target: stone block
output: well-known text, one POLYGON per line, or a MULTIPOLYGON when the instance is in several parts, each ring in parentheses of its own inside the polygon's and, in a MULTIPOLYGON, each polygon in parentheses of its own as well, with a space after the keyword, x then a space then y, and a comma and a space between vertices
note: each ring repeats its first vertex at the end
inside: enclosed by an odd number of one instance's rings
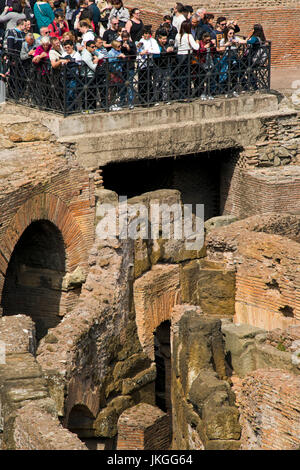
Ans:
POLYGON ((249 373, 257 367, 257 357, 256 344, 255 340, 256 336, 264 333, 264 330, 251 325, 243 324, 237 325, 229 322, 222 324, 222 331, 224 335, 225 345, 225 349, 230 366, 232 367, 236 374, 242 377, 249 373))
POLYGON ((117 424, 119 417, 124 410, 133 406, 134 403, 132 398, 129 396, 119 396, 111 401, 107 407, 99 412, 94 423, 95 435, 96 437, 110 438, 114 437, 117 433, 117 424))
POLYGON ((182 302, 200 306, 204 314, 208 315, 227 316, 233 316, 235 312, 235 273, 232 271, 226 271, 223 266, 217 264, 209 263, 208 265, 204 262, 191 261, 182 267, 180 274, 181 278, 181 290, 182 302))

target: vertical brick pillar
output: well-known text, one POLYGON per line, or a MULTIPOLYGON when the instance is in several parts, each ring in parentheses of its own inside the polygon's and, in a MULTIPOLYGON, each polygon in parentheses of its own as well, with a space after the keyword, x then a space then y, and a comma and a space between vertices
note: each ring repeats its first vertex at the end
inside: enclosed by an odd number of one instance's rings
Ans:
POLYGON ((121 413, 118 423, 118 435, 117 450, 168 450, 170 445, 170 438, 169 419, 168 415, 156 407, 145 403, 141 403, 121 413))

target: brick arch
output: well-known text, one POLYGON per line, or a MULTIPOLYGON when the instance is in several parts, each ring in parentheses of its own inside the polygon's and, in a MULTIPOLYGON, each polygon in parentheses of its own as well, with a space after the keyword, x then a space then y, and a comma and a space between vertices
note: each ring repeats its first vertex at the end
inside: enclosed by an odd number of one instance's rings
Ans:
POLYGON ((178 265, 157 265, 134 282, 134 300, 136 317, 137 331, 140 342, 143 350, 151 360, 154 360, 154 333, 159 325, 166 321, 171 319, 173 307, 181 302, 180 295, 180 284, 179 269, 178 265))
POLYGON ((11 221, 1 241, 0 252, 0 292, 2 292, 7 267, 14 249, 22 234, 31 223, 40 220, 46 220, 52 222, 61 232, 64 242, 66 254, 66 271, 71 272, 79 265, 85 267, 87 262, 86 250, 83 236, 76 220, 68 207, 62 200, 50 193, 44 193, 27 200, 19 209, 11 221))

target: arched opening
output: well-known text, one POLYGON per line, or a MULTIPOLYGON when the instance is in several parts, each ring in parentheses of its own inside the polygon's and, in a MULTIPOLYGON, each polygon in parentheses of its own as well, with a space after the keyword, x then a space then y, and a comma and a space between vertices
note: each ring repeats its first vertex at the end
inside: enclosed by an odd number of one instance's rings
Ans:
POLYGON ((155 360, 157 372, 155 386, 156 405, 163 411, 171 415, 171 359, 170 336, 170 321, 165 321, 158 326, 154 334, 155 360))
POLYGON ((15 247, 7 268, 1 301, 1 306, 3 310, 3 315, 13 315, 22 314, 29 315, 36 324, 37 341, 46 335, 49 328, 55 327, 61 321, 60 309, 62 281, 66 270, 65 248, 61 233, 54 224, 46 220, 41 220, 31 223, 23 233, 15 247))

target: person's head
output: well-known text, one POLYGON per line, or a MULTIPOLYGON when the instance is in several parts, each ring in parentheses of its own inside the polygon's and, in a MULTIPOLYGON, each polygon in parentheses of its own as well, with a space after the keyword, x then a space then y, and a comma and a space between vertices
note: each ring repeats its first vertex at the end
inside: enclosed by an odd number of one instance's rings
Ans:
POLYGON ((169 33, 171 29, 171 25, 172 27, 171 23, 167 22, 166 22, 161 25, 161 29, 163 29, 167 31, 167 33, 169 33))
POLYGON ((111 43, 112 48, 118 51, 120 51, 121 47, 121 42, 117 40, 113 40, 111 43))
POLYGON ((204 15, 203 22, 204 24, 208 24, 212 26, 213 26, 214 19, 214 15, 211 13, 207 13, 204 15))
POLYGON ((130 12, 130 18, 135 18, 133 19, 139 20, 141 15, 141 12, 139 8, 133 8, 130 12))
POLYGON ((43 36, 50 35, 50 29, 49 31, 48 27, 41 27, 40 30, 40 36, 45 37, 43 36))
POLYGON ((95 40, 95 44, 97 49, 101 49, 103 46, 104 42, 102 38, 101 37, 97 37, 95 40))
POLYGON ((27 34, 27 32, 31 32, 31 21, 29 20, 25 20, 25 30, 24 30, 27 34))
POLYGON ((180 30, 180 34, 181 36, 186 33, 189 34, 191 34, 191 25, 190 21, 185 20, 185 21, 182 22, 180 30))
POLYGON ((196 28, 198 25, 200 21, 200 17, 196 14, 192 14, 194 15, 192 16, 190 21, 191 21, 192 28, 196 28))
POLYGON ((119 19, 117 18, 112 18, 111 23, 111 29, 115 31, 118 31, 119 25, 119 19))
POLYGON ((35 39, 33 34, 31 33, 27 33, 25 36, 25 40, 27 44, 31 46, 32 45, 34 44, 35 39))
POLYGON ((181 14, 182 14, 184 10, 184 5, 181 3, 177 2, 174 7, 174 11, 176 15, 176 13, 181 14))
POLYGON ((203 32, 202 38, 202 42, 206 44, 210 42, 211 41, 211 37, 210 33, 206 32, 204 34, 203 32))
POLYGON ((150 25, 146 25, 145 27, 144 25, 143 32, 143 38, 146 40, 150 39, 152 32, 152 27, 150 25))
POLYGON ((165 15, 163 18, 163 22, 166 23, 170 24, 171 26, 172 22, 172 19, 170 15, 165 15))
POLYGON ((17 19, 16 26, 19 30, 23 32, 25 29, 26 25, 26 21, 23 19, 19 19, 18 21, 17 19))
POLYGON ((55 19, 56 23, 60 23, 64 21, 64 15, 63 10, 59 9, 57 10, 55 10, 54 15, 55 15, 55 19))
POLYGON ((18 0, 14 0, 12 3, 12 11, 18 13, 22 13, 22 7, 19 1, 18 0))
POLYGON ((235 30, 234 26, 229 25, 229 26, 224 29, 224 38, 225 42, 232 40, 235 35, 235 30))
POLYGON ((63 42, 63 47, 67 54, 71 55, 74 51, 74 44, 71 40, 67 40, 63 42))
POLYGON ((51 45, 49 36, 44 36, 43 38, 42 36, 41 43, 42 48, 43 46, 44 51, 48 51, 50 49, 51 45))
POLYGON ((123 1, 121 0, 112 0, 111 3, 113 7, 119 10, 119 9, 123 7, 123 1))
POLYGON ((192 6, 188 5, 185 5, 183 9, 183 10, 182 14, 184 15, 186 19, 190 19, 192 15, 193 11, 193 10, 192 6))
POLYGON ((59 39, 55 37, 51 37, 50 40, 51 45, 54 50, 59 51, 60 51, 61 47, 61 44, 59 39))
POLYGON ((90 26, 88 22, 83 20, 79 22, 79 28, 78 26, 79 31, 83 34, 87 32, 90 28, 90 26))
POLYGON ((227 24, 226 17, 222 16, 220 17, 218 17, 216 23, 216 28, 220 31, 224 31, 225 27, 226 29, 227 24))
POLYGON ((125 41, 126 42, 130 40, 130 33, 129 35, 128 31, 124 30, 126 31, 122 31, 121 36, 122 41, 125 41))
POLYGON ((157 38, 160 45, 164 46, 166 45, 168 40, 168 36, 167 31, 163 30, 162 29, 159 33, 158 38, 157 38))
POLYGON ((263 28, 261 24, 254 24, 252 36, 254 36, 258 38, 265 43, 266 39, 263 28))
POLYGON ((95 41, 91 40, 90 40, 86 42, 86 48, 88 52, 93 53, 95 52, 96 44, 95 46, 95 41))
POLYGON ((202 21, 206 13, 206 9, 204 8, 199 8, 196 12, 196 13, 200 18, 202 21))
POLYGON ((62 36, 62 41, 64 42, 68 40, 71 40, 74 44, 75 42, 75 35, 70 31, 65 32, 62 36))

